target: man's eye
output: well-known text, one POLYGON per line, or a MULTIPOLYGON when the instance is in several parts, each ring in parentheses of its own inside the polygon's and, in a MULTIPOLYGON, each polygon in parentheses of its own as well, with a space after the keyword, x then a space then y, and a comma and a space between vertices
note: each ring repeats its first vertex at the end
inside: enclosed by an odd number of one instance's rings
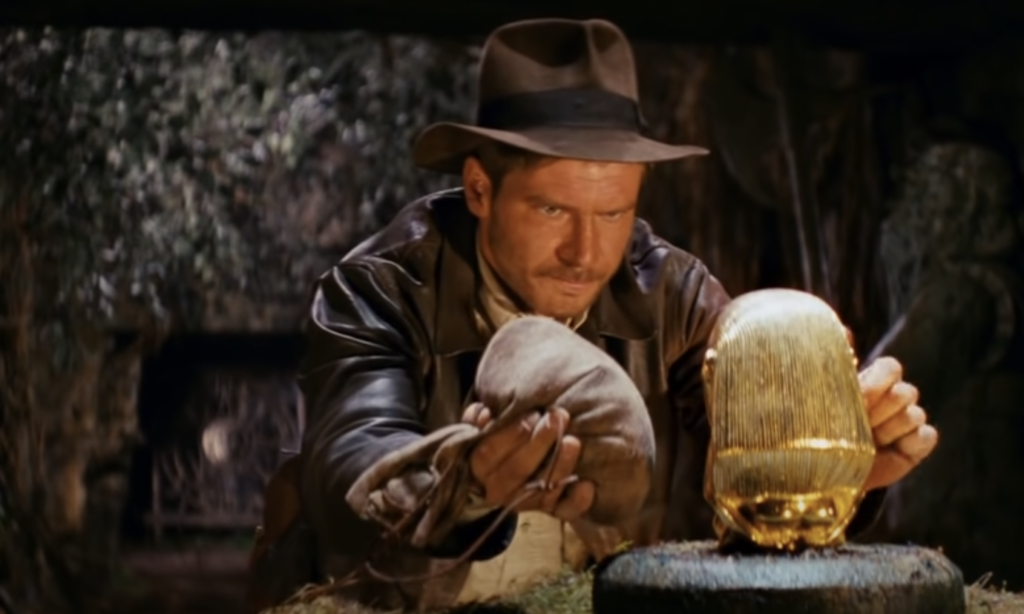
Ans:
POLYGON ((624 212, 620 211, 614 212, 604 214, 605 219, 612 220, 612 221, 616 220, 620 218, 624 215, 624 212))
POLYGON ((560 208, 552 206, 541 207, 541 211, 544 215, 553 217, 561 212, 560 208))

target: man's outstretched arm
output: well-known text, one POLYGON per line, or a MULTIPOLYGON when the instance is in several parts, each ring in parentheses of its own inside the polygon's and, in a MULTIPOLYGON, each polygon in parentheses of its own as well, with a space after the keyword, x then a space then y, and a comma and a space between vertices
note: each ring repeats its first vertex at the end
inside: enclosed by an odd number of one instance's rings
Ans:
MULTIPOLYGON (((326 550, 349 553, 364 552, 383 528, 359 518, 346 501, 346 493, 359 476, 384 455, 422 437, 426 430, 422 415, 426 406, 422 372, 429 348, 424 331, 417 326, 399 299, 398 280, 386 276, 402 274, 389 271, 379 273, 363 263, 347 262, 338 265, 316 283, 312 299, 307 330, 307 351, 299 379, 309 413, 303 445, 304 470, 301 482, 302 499, 306 515, 326 550)), ((432 556, 457 557, 489 525, 490 516, 457 528, 432 556)), ((516 525, 514 515, 492 536, 474 559, 494 557, 507 546, 516 525)))

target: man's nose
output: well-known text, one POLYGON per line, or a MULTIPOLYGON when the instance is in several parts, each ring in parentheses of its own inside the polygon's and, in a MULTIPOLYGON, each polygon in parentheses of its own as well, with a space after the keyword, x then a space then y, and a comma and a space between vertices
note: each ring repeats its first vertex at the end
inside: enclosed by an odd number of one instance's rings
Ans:
POLYGON ((593 219, 579 218, 572 223, 569 234, 561 244, 557 254, 562 263, 568 266, 583 268, 591 267, 598 252, 598 239, 593 219))

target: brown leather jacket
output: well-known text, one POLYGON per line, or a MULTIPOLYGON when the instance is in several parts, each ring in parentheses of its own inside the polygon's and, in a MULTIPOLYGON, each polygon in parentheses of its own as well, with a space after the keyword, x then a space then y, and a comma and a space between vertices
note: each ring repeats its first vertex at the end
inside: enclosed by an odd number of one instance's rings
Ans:
MULTIPOLYGON (((486 340, 480 336, 473 318, 478 283, 475 246, 476 224, 459 189, 434 194, 405 207, 387 227, 353 250, 315 284, 311 305, 307 352, 300 378, 308 413, 299 484, 303 513, 321 553, 341 553, 356 561, 380 530, 356 517, 344 500, 348 488, 359 475, 384 454, 430 430, 459 420, 486 340)), ((631 532, 635 543, 712 537, 711 510, 701 494, 708 435, 700 372, 707 337, 720 310, 730 298, 700 260, 654 235, 647 223, 638 219, 624 264, 601 294, 579 333, 609 353, 627 370, 647 402, 657 438, 656 474, 645 513, 631 532)), ((852 530, 859 531, 876 518, 883 493, 878 491, 866 501, 852 530)), ((451 547, 432 556, 454 556, 476 536, 478 525, 453 534, 451 547)), ((478 558, 496 556, 507 545, 515 525, 512 519, 478 558)))

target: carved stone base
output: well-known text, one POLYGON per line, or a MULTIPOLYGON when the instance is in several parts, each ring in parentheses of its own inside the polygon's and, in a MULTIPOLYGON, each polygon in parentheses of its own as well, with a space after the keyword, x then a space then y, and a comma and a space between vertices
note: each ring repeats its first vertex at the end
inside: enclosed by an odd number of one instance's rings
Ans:
POLYGON ((685 614, 719 613, 740 614, 901 614, 920 611, 935 614, 964 614, 966 609, 965 591, 961 571, 937 551, 921 548, 890 545, 847 545, 836 549, 806 551, 799 554, 720 554, 716 542, 689 542, 633 550, 605 560, 596 571, 593 587, 593 613, 598 614, 629 612, 685 614))

